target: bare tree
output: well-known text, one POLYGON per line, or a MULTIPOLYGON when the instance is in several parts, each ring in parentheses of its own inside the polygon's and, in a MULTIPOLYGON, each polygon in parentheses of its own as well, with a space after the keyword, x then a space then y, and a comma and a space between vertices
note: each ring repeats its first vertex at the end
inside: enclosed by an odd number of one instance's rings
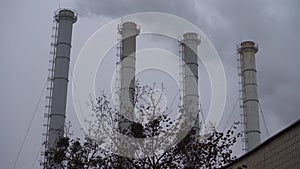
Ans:
MULTIPOLYGON (((162 94, 154 95, 155 86, 142 86, 137 83, 135 90, 135 100, 134 105, 135 109, 135 113, 139 115, 135 121, 131 121, 127 131, 122 133, 126 135, 125 139, 121 137, 118 126, 118 122, 124 117, 112 103, 108 99, 106 95, 104 94, 97 98, 96 102, 91 103, 95 118, 89 121, 90 130, 83 141, 79 139, 72 139, 69 137, 62 138, 57 144, 57 149, 49 151, 52 157, 50 161, 61 164, 60 168, 80 168, 84 169, 103 168, 116 168, 155 169, 184 168, 219 168, 233 161, 235 158, 232 154, 231 148, 240 134, 235 132, 235 126, 225 133, 219 132, 212 128, 207 132, 195 137, 192 132, 188 132, 186 136, 182 139, 177 139, 177 133, 182 125, 179 118, 171 117, 166 110, 162 110, 159 104, 161 102, 162 94)), ((162 85, 161 91, 165 90, 162 85)))

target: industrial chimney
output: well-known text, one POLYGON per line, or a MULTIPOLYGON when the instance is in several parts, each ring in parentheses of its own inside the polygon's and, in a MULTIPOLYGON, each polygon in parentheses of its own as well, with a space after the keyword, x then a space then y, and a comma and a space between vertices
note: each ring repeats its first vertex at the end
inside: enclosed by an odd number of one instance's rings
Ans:
POLYGON ((199 105, 198 84, 198 60, 197 49, 201 42, 196 33, 186 33, 183 35, 183 39, 181 42, 182 49, 183 54, 182 54, 184 74, 183 72, 183 108, 185 112, 186 113, 190 116, 191 115, 196 115, 196 117, 194 116, 188 118, 197 118, 195 119, 191 119, 191 121, 195 120, 195 124, 193 126, 192 130, 191 130, 194 136, 198 136, 199 134, 200 129, 199 122, 199 105))
POLYGON ((245 117, 246 137, 246 150, 250 151, 260 144, 260 137, 259 114, 259 102, 257 94, 257 83, 256 72, 255 54, 257 53, 258 49, 257 45, 251 41, 245 41, 241 43, 239 49, 238 47, 238 52, 240 55, 241 72, 242 78, 242 91, 243 105, 243 109, 245 117))
POLYGON ((65 120, 67 95, 69 67, 70 57, 72 30, 73 23, 77 22, 77 15, 74 10, 64 9, 59 9, 55 14, 55 19, 58 25, 57 34, 57 39, 55 45, 56 45, 55 52, 56 50, 54 61, 54 74, 52 79, 53 85, 52 96, 51 111, 49 117, 48 143, 46 143, 50 149, 55 148, 57 142, 59 138, 63 137, 65 120))
POLYGON ((120 82, 121 80, 120 89, 120 113, 125 116, 120 119, 119 124, 119 128, 121 133, 126 134, 126 131, 130 131, 130 126, 134 117, 134 103, 135 81, 136 49, 136 36, 141 32, 136 23, 130 22, 126 22, 121 25, 119 25, 118 30, 121 37, 121 41, 120 45, 121 49, 120 54, 120 82))

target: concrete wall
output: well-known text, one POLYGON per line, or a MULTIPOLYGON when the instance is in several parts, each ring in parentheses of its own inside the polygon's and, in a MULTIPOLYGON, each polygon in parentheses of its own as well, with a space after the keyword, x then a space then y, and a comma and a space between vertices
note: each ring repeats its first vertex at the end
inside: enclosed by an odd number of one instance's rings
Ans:
POLYGON ((282 131, 266 141, 260 145, 256 148, 241 157, 231 164, 222 169, 300 169, 300 119, 297 122, 282 131))

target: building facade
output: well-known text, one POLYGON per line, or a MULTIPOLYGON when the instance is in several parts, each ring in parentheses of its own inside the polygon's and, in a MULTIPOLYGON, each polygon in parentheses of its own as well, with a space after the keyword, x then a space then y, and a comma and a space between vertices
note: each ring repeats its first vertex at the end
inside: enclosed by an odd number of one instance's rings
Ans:
POLYGON ((239 158, 232 163, 222 168, 225 169, 300 169, 300 119, 298 121, 261 144, 260 145, 239 158))

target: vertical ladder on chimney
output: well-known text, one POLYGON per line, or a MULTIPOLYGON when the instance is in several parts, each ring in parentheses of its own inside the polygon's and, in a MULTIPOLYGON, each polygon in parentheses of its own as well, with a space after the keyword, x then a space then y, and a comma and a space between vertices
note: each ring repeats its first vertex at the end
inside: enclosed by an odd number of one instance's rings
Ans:
POLYGON ((58 23, 54 18, 53 20, 52 29, 52 33, 51 37, 49 63, 48 69, 47 88, 47 92, 46 99, 44 116, 43 133, 43 145, 44 149, 41 153, 42 157, 41 161, 41 165, 42 165, 44 169, 48 168, 47 167, 46 162, 47 164, 47 156, 46 152, 48 149, 48 138, 49 122, 50 118, 49 118, 51 111, 52 98, 53 88, 53 81, 55 65, 54 63, 56 55, 57 38, 58 34, 58 23))
MULTIPOLYGON (((245 108, 243 104, 244 91, 243 86, 243 75, 242 70, 243 70, 241 62, 242 62, 242 60, 241 56, 237 51, 237 66, 239 90, 239 94, 240 98, 239 98, 241 113, 240 115, 241 119, 241 123, 239 123, 243 126, 241 126, 242 130, 242 150, 245 154, 246 153, 248 149, 247 147, 247 143, 246 126, 246 115, 244 109, 245 108)), ((238 47, 239 48, 237 44, 237 49, 238 51, 238 47)))
MULTIPOLYGON (((115 102, 118 112, 120 109, 120 102, 121 86, 121 79, 120 75, 121 63, 122 47, 122 40, 119 34, 118 33, 118 37, 117 41, 118 41, 117 45, 116 60, 115 83, 113 94, 115 95, 115 102)), ((122 23, 121 23, 118 28, 119 30, 122 23)))
POLYGON ((184 90, 185 86, 184 87, 185 83, 184 79, 185 75, 185 70, 184 53, 184 48, 182 43, 181 40, 178 41, 179 45, 179 105, 180 109, 183 109, 183 99, 185 92, 184 90))

